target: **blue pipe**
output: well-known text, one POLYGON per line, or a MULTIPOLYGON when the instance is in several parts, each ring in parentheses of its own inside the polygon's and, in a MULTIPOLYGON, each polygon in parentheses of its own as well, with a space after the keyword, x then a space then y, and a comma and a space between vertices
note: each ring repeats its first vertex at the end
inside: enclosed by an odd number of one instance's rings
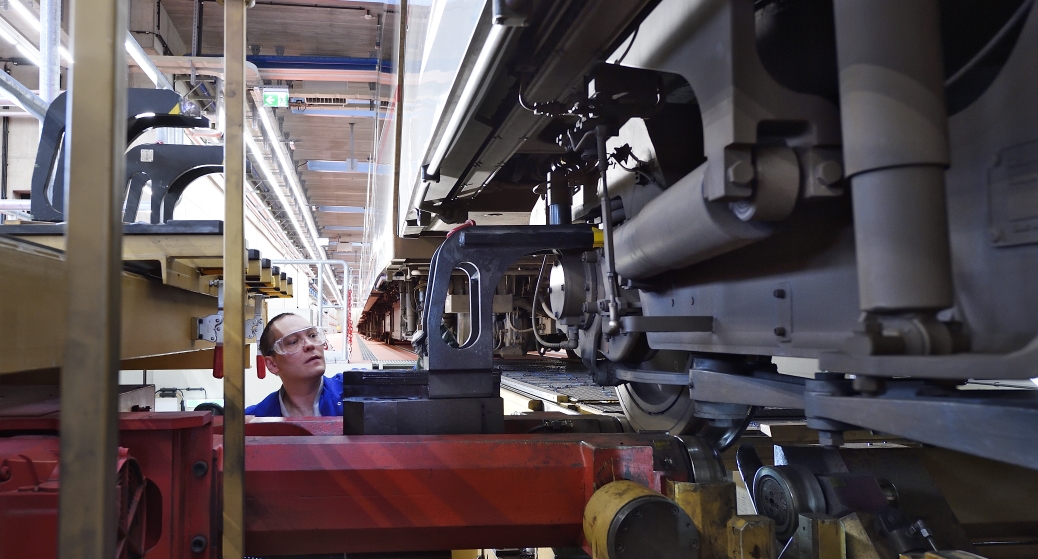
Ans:
MULTIPOLYGON (((379 60, 375 58, 340 57, 300 56, 277 56, 255 55, 246 57, 247 61, 253 63, 257 68, 278 69, 318 69, 376 71, 379 67, 379 60)), ((385 73, 392 73, 392 63, 385 59, 381 64, 381 71, 385 73)))

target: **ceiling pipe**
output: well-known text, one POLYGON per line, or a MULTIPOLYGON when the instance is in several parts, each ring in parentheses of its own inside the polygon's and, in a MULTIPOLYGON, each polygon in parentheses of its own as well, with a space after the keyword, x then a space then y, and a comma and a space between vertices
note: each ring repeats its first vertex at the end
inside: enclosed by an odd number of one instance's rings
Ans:
POLYGON ((28 113, 41 121, 44 120, 49 104, 23 85, 10 75, 0 70, 0 89, 4 90, 12 101, 28 113))
POLYGON ((139 44, 130 31, 127 31, 124 42, 127 52, 134 61, 145 73, 154 84, 156 88, 163 89, 173 90, 174 88, 172 84, 163 74, 139 44))
POLYGON ((61 0, 41 0, 40 11, 40 19, 41 29, 39 47, 41 65, 40 63, 39 83, 40 97, 49 104, 59 93, 60 82, 61 14, 61 0))

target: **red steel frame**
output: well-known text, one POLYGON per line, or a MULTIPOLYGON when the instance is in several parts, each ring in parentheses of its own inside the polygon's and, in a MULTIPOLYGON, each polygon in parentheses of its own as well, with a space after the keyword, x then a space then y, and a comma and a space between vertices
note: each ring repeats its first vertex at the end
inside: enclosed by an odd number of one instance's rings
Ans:
MULTIPOLYGON (((665 436, 614 434, 394 436, 341 436, 341 418, 316 418, 297 420, 260 420, 247 424, 245 507, 246 553, 268 555, 381 552, 517 547, 569 547, 583 544, 582 519, 585 504, 597 487, 620 478, 636 481, 660 491, 663 476, 676 474, 654 470, 654 445, 664 444, 665 436)), ((218 496, 222 451, 220 430, 208 413, 135 413, 122 415, 120 441, 161 493, 161 536, 147 558, 216 557, 218 496), (190 545, 205 537, 205 550, 194 553, 190 545)), ((58 426, 55 415, 41 418, 0 418, 0 463, 17 452, 3 432, 55 432, 58 426)), ((0 529, 0 559, 15 557, 11 538, 33 541, 54 536, 49 523, 56 521, 56 510, 37 509, 32 538, 0 529)), ((0 519, 30 511, 3 496, 13 489, 0 482, 0 519)))

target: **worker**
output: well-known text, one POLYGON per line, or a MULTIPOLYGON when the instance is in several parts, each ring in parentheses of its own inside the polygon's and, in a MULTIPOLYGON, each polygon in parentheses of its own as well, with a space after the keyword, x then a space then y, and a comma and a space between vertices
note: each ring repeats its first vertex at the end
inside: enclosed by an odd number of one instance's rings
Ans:
POLYGON ((267 324, 259 340, 259 349, 268 371, 277 375, 284 385, 257 404, 246 408, 246 415, 272 417, 342 416, 343 412, 342 400, 343 388, 343 373, 330 377, 324 376, 326 368, 324 353, 328 346, 327 340, 322 332, 303 317, 292 313, 283 313, 271 319, 267 324))

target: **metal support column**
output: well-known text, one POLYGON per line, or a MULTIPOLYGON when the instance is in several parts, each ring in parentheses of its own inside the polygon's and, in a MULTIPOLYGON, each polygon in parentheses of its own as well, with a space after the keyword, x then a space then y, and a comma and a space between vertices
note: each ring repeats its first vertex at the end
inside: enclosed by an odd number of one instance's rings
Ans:
POLYGON ((126 61, 122 38, 126 32, 128 3, 114 0, 73 1, 70 14, 72 51, 83 71, 71 71, 65 183, 71 185, 67 229, 67 306, 66 345, 61 376, 61 439, 60 466, 62 477, 59 500, 58 557, 66 559, 109 559, 115 556, 116 538, 117 384, 120 354, 121 280, 121 210, 124 179, 126 132, 126 61))
POLYGON ((40 9, 40 17, 41 29, 39 46, 41 62, 39 76, 40 98, 49 103, 58 95, 60 86, 60 53, 61 21, 61 0, 41 0, 40 9))
POLYGON ((246 3, 242 0, 226 0, 224 4, 224 56, 226 72, 224 82, 225 126, 225 172, 224 276, 225 286, 224 342, 224 425, 223 524, 222 556, 226 559, 242 559, 244 546, 243 524, 244 510, 244 370, 246 365, 244 338, 245 274, 244 217, 245 145, 243 140, 246 108, 245 55, 246 3))
POLYGON ((317 322, 316 326, 323 332, 323 313, 324 309, 323 300, 323 291, 324 287, 323 282, 323 276, 324 266, 319 264, 317 267, 317 277, 318 281, 317 294, 317 322))

